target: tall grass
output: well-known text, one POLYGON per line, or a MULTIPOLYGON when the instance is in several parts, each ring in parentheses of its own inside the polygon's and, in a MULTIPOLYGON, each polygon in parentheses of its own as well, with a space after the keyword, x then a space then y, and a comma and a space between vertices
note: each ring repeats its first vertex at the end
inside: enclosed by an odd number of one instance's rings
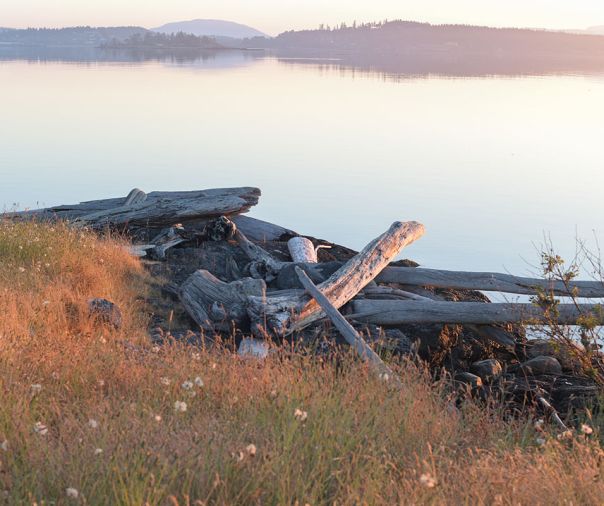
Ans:
POLYGON ((504 421, 496 409, 468 403, 456 409, 445 385, 435 384, 421 368, 406 362, 395 366, 405 386, 401 392, 390 391, 350 355, 327 361, 278 349, 264 362, 239 359, 226 350, 205 351, 174 343, 157 348, 150 345, 145 335, 147 317, 142 299, 148 283, 143 268, 126 253, 119 240, 99 238, 61 226, 0 223, 0 466, 0 499, 9 504, 314 504, 602 504, 604 495, 600 466, 604 455, 596 439, 579 436, 565 442, 535 431, 530 421, 504 421), (125 315, 121 330, 98 326, 88 313, 87 300, 101 296, 117 302, 125 315))

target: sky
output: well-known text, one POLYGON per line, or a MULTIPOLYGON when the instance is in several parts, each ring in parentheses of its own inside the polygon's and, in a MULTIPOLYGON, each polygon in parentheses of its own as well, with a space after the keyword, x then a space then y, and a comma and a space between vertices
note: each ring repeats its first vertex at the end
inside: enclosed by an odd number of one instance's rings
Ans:
POLYGON ((136 25, 151 28, 168 22, 199 18, 224 19, 250 25, 272 36, 289 29, 315 28, 322 23, 333 25, 343 22, 400 19, 423 21, 435 23, 459 23, 498 26, 574 29, 604 24, 604 0, 356 0, 51 0, 0 0, 0 26, 20 28, 25 27, 56 27, 82 25, 101 26, 136 25))

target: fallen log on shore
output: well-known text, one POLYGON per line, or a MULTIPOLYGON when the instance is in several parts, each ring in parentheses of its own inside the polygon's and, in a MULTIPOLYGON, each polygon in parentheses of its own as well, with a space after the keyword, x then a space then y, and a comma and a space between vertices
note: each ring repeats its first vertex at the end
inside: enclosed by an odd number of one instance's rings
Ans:
POLYGON ((604 307, 598 304, 558 304, 550 313, 542 308, 534 304, 524 304, 465 302, 378 300, 361 299, 353 301, 353 313, 349 318, 379 325, 397 325, 411 323, 490 324, 513 323, 538 324, 548 324, 554 322, 564 325, 576 325, 583 319, 589 317, 596 318, 598 325, 604 325, 604 307))
POLYGON ((376 282, 445 288, 489 291, 529 295, 533 295, 540 291, 561 296, 571 296, 589 298, 604 298, 604 284, 600 281, 572 281, 567 284, 561 281, 557 281, 513 276, 508 274, 485 272, 471 272, 451 271, 409 267, 388 267, 376 278, 376 282))
POLYGON ((153 192, 146 195, 141 190, 135 189, 126 197, 85 202, 74 205, 66 205, 12 214, 17 217, 30 217, 44 219, 64 219, 96 229, 107 227, 140 227, 159 228, 201 219, 246 212, 253 206, 257 204, 261 193, 258 188, 247 187, 178 192, 153 192))
MULTIPOLYGON (((317 287, 326 296, 332 305, 338 308, 345 304, 357 295, 402 249, 422 236, 424 232, 424 226, 416 222, 395 222, 386 232, 367 245, 362 251, 346 263, 326 280, 317 287)), ((278 335, 286 335, 303 328, 325 316, 317 302, 309 296, 287 295, 285 296, 249 297, 248 311, 254 328, 260 326, 274 332, 278 335)), ((258 256, 259 252, 255 249, 250 256, 258 256)))

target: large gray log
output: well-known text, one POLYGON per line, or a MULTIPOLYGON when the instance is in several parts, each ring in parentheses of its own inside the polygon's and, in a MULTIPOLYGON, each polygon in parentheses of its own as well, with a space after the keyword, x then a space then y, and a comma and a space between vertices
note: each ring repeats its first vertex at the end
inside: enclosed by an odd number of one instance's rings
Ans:
POLYGON ((258 188, 244 187, 181 192, 150 192, 144 200, 140 191, 133 191, 126 197, 85 202, 74 205, 67 205, 15 214, 12 216, 68 219, 95 228, 107 226, 159 227, 170 226, 178 223, 231 214, 245 212, 258 203, 261 192, 258 188))
MULTIPOLYGON (((374 278, 402 249, 422 236, 424 232, 424 226, 416 222, 395 222, 386 232, 367 245, 361 252, 347 262, 328 279, 319 285, 320 290, 337 309, 348 302, 374 278)), ((307 296, 282 296, 261 298, 257 297, 250 297, 248 311, 251 318, 253 327, 266 325, 267 329, 279 335, 287 335, 305 327, 324 316, 320 307, 314 299, 307 296)))
POLYGON ((365 361, 372 365, 372 366, 382 380, 389 381, 398 389, 402 389, 402 383, 398 377, 394 373, 370 347, 358 333, 346 320, 332 304, 329 300, 313 283, 306 273, 300 268, 296 266, 296 272, 301 282, 305 289, 317 302, 325 313, 330 319, 341 334, 360 356, 365 361))
POLYGON ((212 322, 224 322, 233 323, 239 328, 243 329, 250 325, 246 309, 248 296, 254 296, 263 297, 266 291, 266 285, 263 280, 246 278, 230 283, 226 283, 220 280, 207 271, 203 270, 198 270, 183 283, 179 293, 180 299, 185 309, 195 322, 202 327, 212 322))
POLYGON ((501 273, 481 272, 463 272, 407 267, 388 267, 376 278, 377 282, 445 288, 477 290, 531 295, 540 290, 552 292, 556 295, 574 295, 579 297, 594 298, 604 297, 604 283, 597 281, 572 281, 566 286, 563 282, 515 276, 501 273))
POLYGON ((297 234, 293 231, 285 228, 253 217, 241 215, 237 215, 232 218, 232 220, 240 231, 249 239, 253 241, 260 242, 275 241, 279 240, 284 236, 292 236, 297 234))
MULTIPOLYGON (((487 324, 515 323, 538 324, 547 324, 554 316, 547 316, 542 308, 533 304, 486 303, 474 302, 461 302, 378 300, 354 300, 353 305, 354 313, 351 318, 379 325, 397 325, 411 323, 487 324)), ((604 325, 604 308, 600 305, 589 305, 559 304, 556 308, 558 314, 556 318, 557 323, 571 325, 576 324, 586 315, 592 315, 596 318, 600 325, 604 325)))

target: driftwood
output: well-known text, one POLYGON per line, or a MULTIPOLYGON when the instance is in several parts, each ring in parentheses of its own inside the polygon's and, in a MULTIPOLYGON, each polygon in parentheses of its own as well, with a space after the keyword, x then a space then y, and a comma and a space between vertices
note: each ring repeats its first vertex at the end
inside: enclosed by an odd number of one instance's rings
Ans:
POLYGON ((316 287, 306 273, 298 267, 296 271, 302 284, 309 295, 313 297, 341 334, 354 349, 360 355, 362 359, 370 364, 384 381, 390 381, 396 388, 401 389, 402 385, 401 381, 373 350, 369 346, 364 340, 331 303, 327 297, 316 287))
POLYGON ((250 240, 262 243, 263 242, 280 240, 283 236, 293 236, 298 235, 293 231, 285 228, 259 219, 243 215, 232 216, 232 220, 240 231, 250 240))
POLYGON ((146 195, 140 189, 133 190, 126 198, 109 199, 86 202, 80 204, 61 206, 15 214, 13 216, 19 217, 54 218, 71 220, 83 226, 94 228, 101 228, 106 226, 121 227, 165 227, 180 223, 224 215, 246 212, 259 201, 260 190, 256 188, 244 187, 181 192, 153 192, 146 195))
POLYGON ((539 291, 543 291, 557 295, 573 295, 578 297, 593 298, 604 297, 604 283, 597 281, 573 281, 566 284, 561 281, 554 281, 522 277, 499 273, 479 272, 461 272, 409 267, 387 267, 375 280, 382 283, 394 283, 406 285, 428 286, 440 288, 465 289, 532 295, 539 291))
POLYGON ((209 323, 216 322, 225 322, 234 324, 241 329, 249 325, 248 315, 246 311, 248 296, 254 296, 263 297, 266 290, 266 286, 263 280, 246 278, 230 283, 226 283, 218 279, 206 270, 199 270, 189 277, 181 287, 179 295, 184 308, 197 324, 203 327, 209 323))
POLYGON ((278 275, 284 264, 276 259, 261 247, 250 241, 238 228, 234 234, 234 238, 251 261, 249 269, 253 278, 264 279, 271 282, 278 275))
MULTIPOLYGON (((375 277, 403 248, 422 236, 424 232, 424 226, 416 222, 395 222, 387 231, 368 245, 358 254, 346 263, 328 279, 319 285, 319 289, 328 299, 332 305, 338 308, 347 303, 375 277)), ((287 335, 306 326, 323 317, 323 313, 317 302, 309 296, 292 295, 288 296, 250 297, 248 311, 254 328, 264 326, 279 335, 287 335)))
POLYGON ((317 252, 313 244, 308 238, 299 236, 291 238, 288 242, 288 249, 293 262, 298 263, 318 263, 317 252))
POLYGON ((407 301, 395 300, 359 300, 353 301, 353 314, 348 317, 379 325, 395 325, 411 323, 442 323, 475 324, 525 323, 534 324, 547 324, 553 321, 563 324, 572 325, 577 323, 587 316, 593 316, 600 325, 604 324, 604 308, 600 305, 578 304, 558 304, 555 311, 549 314, 540 307, 533 304, 486 303, 476 302, 407 301))

